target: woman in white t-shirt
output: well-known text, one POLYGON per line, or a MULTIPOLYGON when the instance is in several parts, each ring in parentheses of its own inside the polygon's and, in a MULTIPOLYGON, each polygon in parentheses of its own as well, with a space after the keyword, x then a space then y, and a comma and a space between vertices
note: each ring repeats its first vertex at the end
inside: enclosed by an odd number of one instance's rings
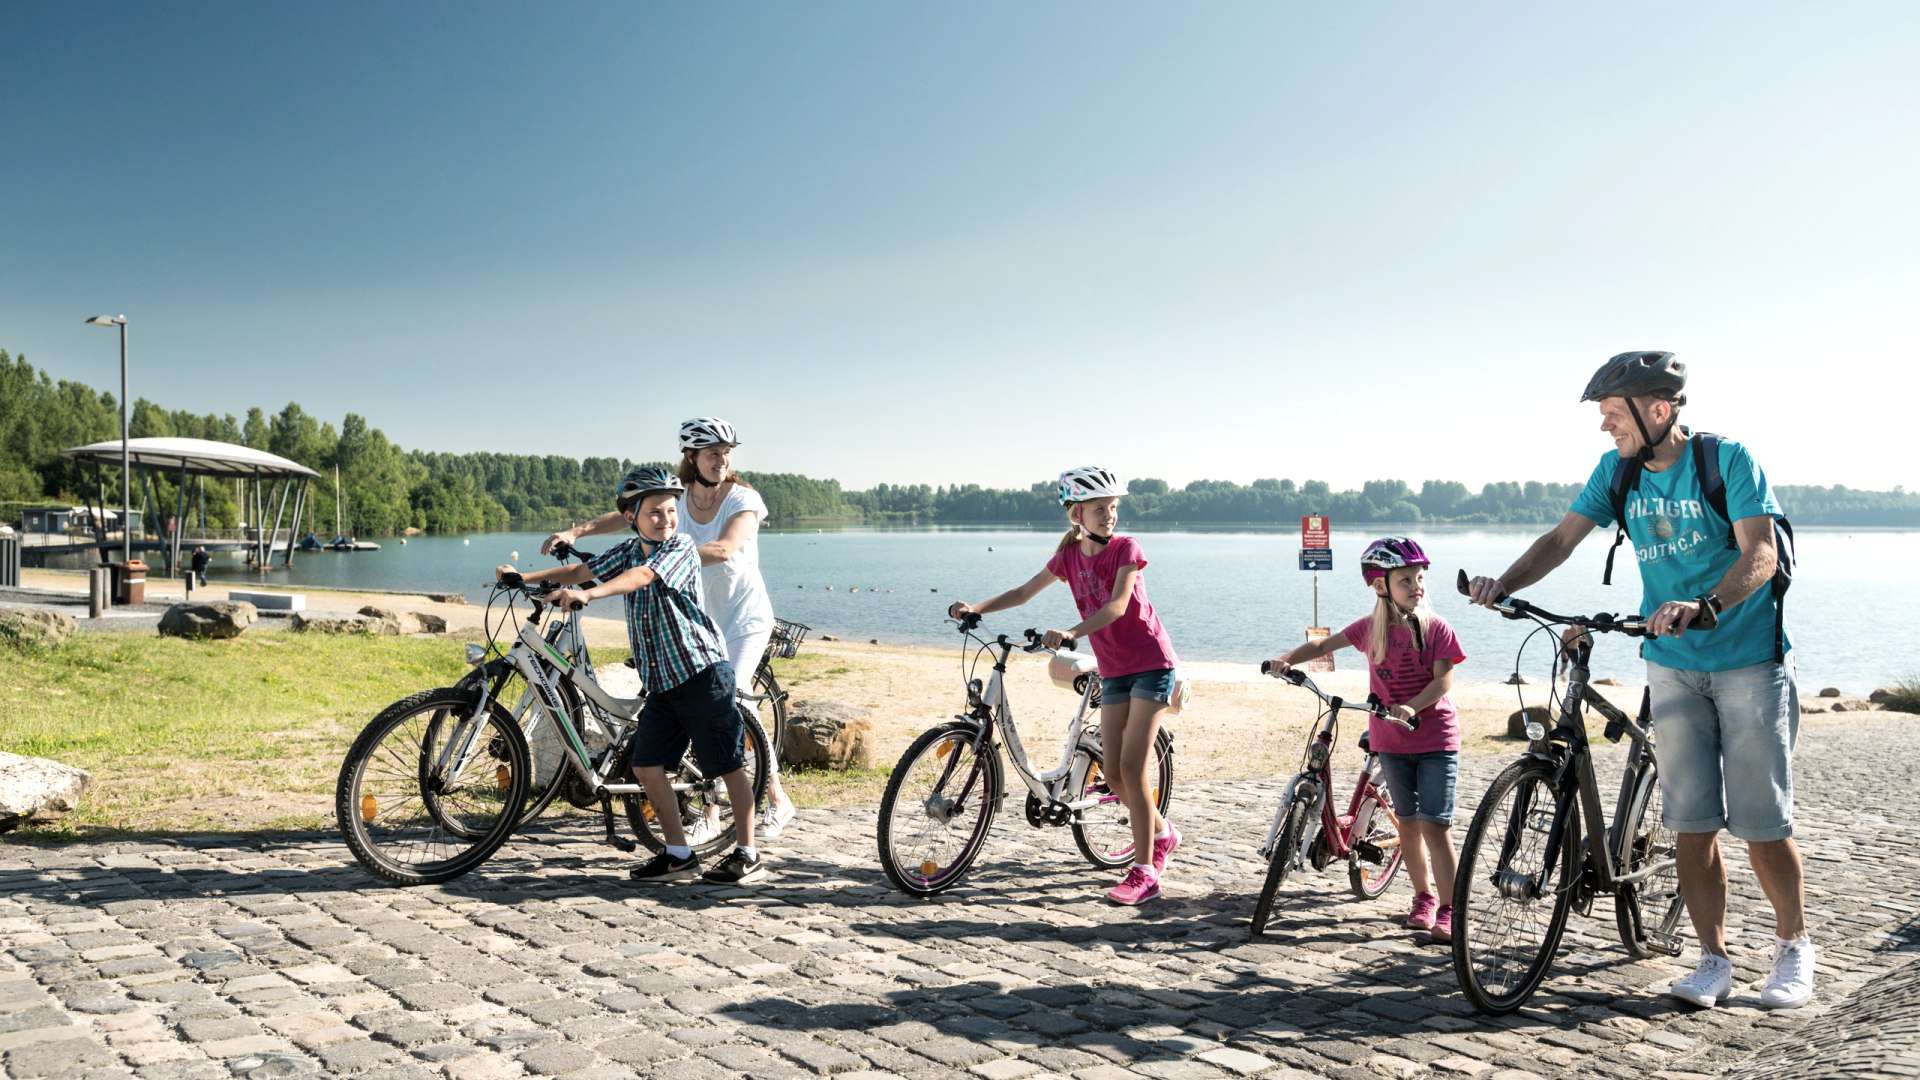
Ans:
MULTIPOLYGON (((699 417, 682 423, 679 438, 682 454, 677 473, 688 490, 678 501, 678 531, 692 536, 700 553, 702 608, 717 627, 728 652, 738 686, 748 688, 775 626, 771 602, 758 566, 757 533, 769 510, 760 495, 732 472, 730 454, 738 442, 732 426, 720 418, 699 417)), ((759 838, 776 839, 796 814, 778 773, 778 747, 770 754, 767 799, 754 829, 759 838)), ((625 520, 615 512, 579 528, 552 533, 541 548, 546 553, 558 540, 572 544, 581 536, 625 530, 625 520)), ((689 823, 690 836, 703 827, 702 823, 689 823)), ((718 828, 717 820, 704 825, 718 828)))

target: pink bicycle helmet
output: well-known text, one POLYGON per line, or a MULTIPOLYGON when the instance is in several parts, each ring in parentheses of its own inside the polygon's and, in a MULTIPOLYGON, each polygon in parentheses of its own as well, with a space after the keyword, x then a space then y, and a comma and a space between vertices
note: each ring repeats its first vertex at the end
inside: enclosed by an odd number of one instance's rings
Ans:
POLYGON ((1367 547, 1360 559, 1360 563, 1364 581, 1369 584, 1386 576, 1391 569, 1411 566, 1428 567, 1432 562, 1417 542, 1407 537, 1387 537, 1375 541, 1367 547))

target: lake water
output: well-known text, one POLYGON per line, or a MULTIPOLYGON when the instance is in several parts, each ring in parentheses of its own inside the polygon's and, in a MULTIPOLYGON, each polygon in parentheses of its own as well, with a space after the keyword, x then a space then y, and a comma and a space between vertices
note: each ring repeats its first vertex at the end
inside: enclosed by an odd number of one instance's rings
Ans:
MULTIPOLYGON (((844 639, 955 646, 942 612, 954 598, 975 602, 1021 583, 1040 570, 1061 534, 1056 530, 960 527, 763 532, 761 565, 779 615, 844 639)), ((1300 642, 1313 619, 1317 576, 1320 626, 1340 627, 1370 611, 1371 600, 1354 562, 1373 533, 1335 529, 1335 571, 1316 573, 1297 570, 1298 531, 1249 530, 1134 530, 1148 556, 1148 591, 1184 660, 1254 664, 1300 642)), ((1803 692, 1832 685, 1857 694, 1920 673, 1920 581, 1896 569, 1920 553, 1920 532, 1808 528, 1799 531, 1800 574, 1789 596, 1788 609, 1803 692)), ((379 553, 299 554, 291 571, 273 569, 264 580, 283 584, 462 593, 483 604, 492 567, 506 561, 531 570, 547 562, 536 554, 543 532, 383 540, 379 553)), ((1421 528, 1413 530, 1437 562, 1429 582, 1430 603, 1455 626, 1469 655, 1460 673, 1466 679, 1500 681, 1515 669, 1515 654, 1530 627, 1467 605, 1453 589, 1454 572, 1498 573, 1538 534, 1533 527, 1421 528)), ((1615 586, 1602 586, 1600 574, 1612 533, 1595 532, 1560 570, 1525 595, 1551 611, 1633 611, 1640 595, 1630 549, 1623 547, 1615 586)), ((1077 621, 1067 589, 1055 586, 1029 606, 990 617, 992 629, 1065 626, 1077 621)), ((1631 641, 1610 638, 1596 650, 1595 673, 1637 681, 1642 671, 1631 641)), ((1536 683, 1543 680, 1552 654, 1543 637, 1529 646, 1521 671, 1536 683)), ((235 561, 216 561, 211 576, 225 581, 258 580, 235 561)))

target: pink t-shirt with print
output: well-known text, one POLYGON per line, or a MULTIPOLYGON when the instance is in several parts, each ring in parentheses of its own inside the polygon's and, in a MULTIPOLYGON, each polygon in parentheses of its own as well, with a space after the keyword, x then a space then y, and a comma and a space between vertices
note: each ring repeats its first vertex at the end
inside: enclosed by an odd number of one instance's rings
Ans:
MULTIPOLYGON (((1451 626, 1438 616, 1429 616, 1423 648, 1416 649, 1412 628, 1403 624, 1390 627, 1385 662, 1370 666, 1370 689, 1388 706, 1403 704, 1417 696, 1433 681, 1433 665, 1442 658, 1457 665, 1466 658, 1451 626)), ((1444 695, 1418 714, 1419 729, 1411 733, 1384 719, 1370 720, 1370 742, 1375 752, 1413 754, 1461 749, 1461 733, 1456 712, 1448 697, 1444 695)), ((1372 624, 1371 615, 1349 625, 1342 631, 1350 644, 1364 656, 1368 654, 1372 624)))
POLYGON ((1147 597, 1144 582, 1145 558, 1133 536, 1117 535, 1091 558, 1081 554, 1077 542, 1053 554, 1045 569, 1068 584, 1082 620, 1109 603, 1115 583, 1124 566, 1137 565, 1141 571, 1135 574, 1126 610, 1120 618, 1087 636, 1102 677, 1114 677, 1177 667, 1178 662, 1170 640, 1147 597))

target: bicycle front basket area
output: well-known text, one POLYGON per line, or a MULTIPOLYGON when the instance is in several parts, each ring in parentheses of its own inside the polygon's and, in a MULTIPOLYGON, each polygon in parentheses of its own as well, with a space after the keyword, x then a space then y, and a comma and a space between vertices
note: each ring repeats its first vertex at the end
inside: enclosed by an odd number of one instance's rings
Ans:
POLYGON ((800 645, 810 631, 810 627, 799 623, 776 618, 771 640, 773 654, 776 658, 789 659, 796 657, 800 645))

